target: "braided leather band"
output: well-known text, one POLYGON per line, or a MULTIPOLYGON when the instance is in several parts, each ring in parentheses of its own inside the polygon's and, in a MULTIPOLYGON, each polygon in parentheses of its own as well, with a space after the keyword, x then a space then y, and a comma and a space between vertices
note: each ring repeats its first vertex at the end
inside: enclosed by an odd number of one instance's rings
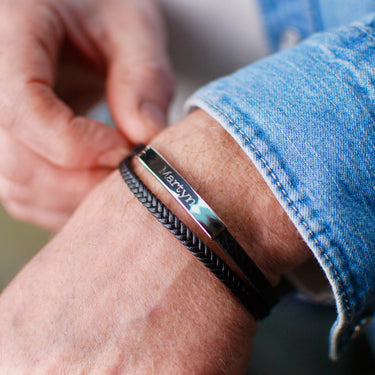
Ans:
POLYGON ((277 303, 279 299, 278 294, 259 269, 238 243, 233 237, 228 230, 224 230, 219 236, 214 239, 215 241, 225 253, 229 255, 235 265, 239 268, 247 282, 257 291, 265 303, 271 308, 277 303))
POLYGON ((151 213, 164 226, 199 260, 239 299, 255 319, 263 319, 269 314, 271 306, 265 302, 255 289, 245 284, 239 276, 234 272, 205 244, 181 221, 169 210, 152 194, 135 173, 131 166, 131 156, 120 162, 120 171, 121 175, 131 191, 137 198, 151 213))

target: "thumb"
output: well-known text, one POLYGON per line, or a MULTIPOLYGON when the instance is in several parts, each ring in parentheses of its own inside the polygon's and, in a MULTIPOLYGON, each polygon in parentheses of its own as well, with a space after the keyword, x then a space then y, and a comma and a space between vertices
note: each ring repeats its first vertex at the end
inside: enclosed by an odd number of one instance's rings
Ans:
POLYGON ((166 115, 173 91, 174 82, 173 75, 167 52, 164 29, 158 20, 151 16, 147 23, 138 13, 132 14, 128 12, 128 16, 122 24, 122 30, 125 24, 125 30, 114 32, 115 38, 113 45, 113 49, 109 63, 109 72, 107 80, 107 98, 115 123, 130 141, 135 144, 142 142, 146 143, 162 129, 167 124, 166 115))

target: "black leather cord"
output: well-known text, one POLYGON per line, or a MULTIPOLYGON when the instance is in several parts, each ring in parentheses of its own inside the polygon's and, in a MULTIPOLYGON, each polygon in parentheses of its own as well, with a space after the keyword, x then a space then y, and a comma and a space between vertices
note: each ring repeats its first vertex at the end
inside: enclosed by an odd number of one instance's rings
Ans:
POLYGON ((271 307, 269 303, 265 303, 264 299, 256 290, 249 286, 230 268, 205 244, 181 221, 169 210, 152 194, 135 173, 131 165, 131 157, 127 157, 119 166, 121 175, 131 191, 137 198, 151 213, 164 226, 229 289, 233 294, 237 296, 250 313, 257 319, 264 319, 269 313, 271 307))
POLYGON ((246 279, 246 281, 254 287, 267 305, 270 307, 274 306, 279 300, 278 296, 275 290, 256 265, 233 237, 228 230, 225 230, 217 236, 214 240, 221 248, 234 262, 246 279))

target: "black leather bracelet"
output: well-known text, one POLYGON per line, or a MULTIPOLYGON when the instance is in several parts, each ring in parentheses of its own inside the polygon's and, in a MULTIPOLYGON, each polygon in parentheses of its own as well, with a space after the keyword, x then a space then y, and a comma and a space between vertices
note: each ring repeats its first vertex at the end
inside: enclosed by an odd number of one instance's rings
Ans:
MULTIPOLYGON (((151 213, 162 224, 194 255, 223 283, 235 294, 252 315, 257 319, 264 319, 269 313, 271 308, 277 301, 277 294, 273 291, 276 297, 272 299, 272 302, 261 295, 257 289, 253 287, 253 283, 249 284, 245 283, 233 270, 224 263, 222 259, 218 256, 195 234, 154 196, 142 182, 131 167, 131 156, 120 163, 120 171, 123 178, 131 191, 138 199, 151 213)), ((221 237, 220 241, 222 246, 226 246, 228 241, 226 237, 221 237)), ((232 243, 231 238, 228 243, 232 243)))

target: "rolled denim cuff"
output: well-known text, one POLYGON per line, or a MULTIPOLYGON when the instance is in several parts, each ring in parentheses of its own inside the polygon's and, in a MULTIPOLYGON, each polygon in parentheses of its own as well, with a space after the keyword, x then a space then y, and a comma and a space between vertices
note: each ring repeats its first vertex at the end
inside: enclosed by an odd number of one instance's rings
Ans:
POLYGON ((271 56, 212 83, 199 90, 187 103, 187 108, 200 107, 218 121, 233 137, 253 162, 314 254, 329 280, 336 302, 338 315, 331 331, 330 344, 330 356, 336 358, 360 324, 375 312, 375 100, 375 13, 364 20, 331 32, 316 34, 299 45, 271 56))

